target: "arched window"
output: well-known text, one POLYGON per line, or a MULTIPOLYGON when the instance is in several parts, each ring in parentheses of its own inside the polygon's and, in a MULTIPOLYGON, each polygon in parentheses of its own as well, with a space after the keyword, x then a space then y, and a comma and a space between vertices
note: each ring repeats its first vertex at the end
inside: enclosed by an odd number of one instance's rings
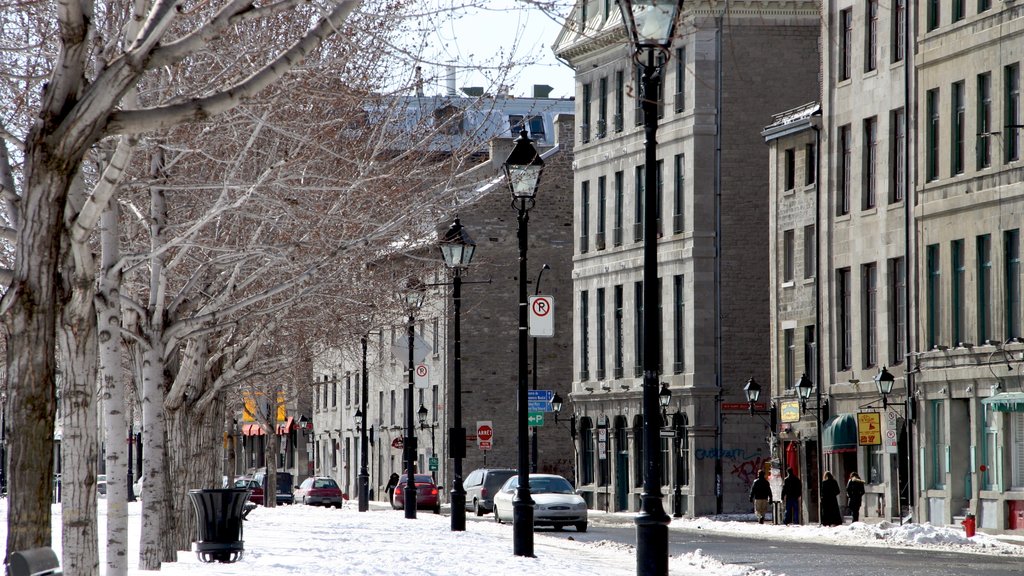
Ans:
POLYGON ((607 487, 610 483, 610 459, 609 452, 610 448, 609 444, 608 417, 603 417, 599 420, 598 435, 598 452, 597 456, 598 462, 598 485, 607 487))
POLYGON ((580 435, 582 447, 581 462, 581 477, 580 481, 583 486, 594 483, 594 459, 595 453, 593 427, 592 420, 588 417, 582 417, 580 420, 580 435))
POLYGON ((679 485, 688 485, 690 476, 689 454, 690 450, 688 432, 688 416, 684 413, 678 412, 673 415, 673 426, 675 430, 678 449, 678 456, 676 473, 679 485))
POLYGON ((633 451, 634 459, 634 485, 639 487, 643 485, 644 473, 643 427, 643 415, 635 415, 633 422, 633 443, 634 447, 633 451))

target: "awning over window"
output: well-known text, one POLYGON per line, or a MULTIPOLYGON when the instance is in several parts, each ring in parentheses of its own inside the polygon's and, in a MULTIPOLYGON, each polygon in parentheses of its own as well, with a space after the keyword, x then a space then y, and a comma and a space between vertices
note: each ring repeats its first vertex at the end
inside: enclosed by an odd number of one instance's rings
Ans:
POLYGON ((981 402, 993 410, 1001 412, 1024 412, 1024 392, 1002 392, 990 397, 981 399, 981 402))
POLYGON ((277 429, 277 434, 280 435, 288 434, 291 431, 296 428, 293 417, 288 417, 283 424, 278 424, 277 429))
POLYGON ((242 434, 245 436, 260 436, 264 435, 264 431, 260 425, 256 423, 247 423, 242 425, 242 434))
POLYGON ((856 452, 858 444, 857 423, 855 414, 844 413, 831 417, 824 425, 822 433, 823 452, 827 454, 849 452, 856 452))
MULTIPOLYGON (((247 423, 242 425, 242 434, 245 436, 263 436, 265 433, 259 423, 247 423)), ((283 423, 279 423, 276 428, 276 433, 279 435, 284 435, 295 429, 298 429, 297 423, 295 422, 293 417, 288 417, 283 423)))

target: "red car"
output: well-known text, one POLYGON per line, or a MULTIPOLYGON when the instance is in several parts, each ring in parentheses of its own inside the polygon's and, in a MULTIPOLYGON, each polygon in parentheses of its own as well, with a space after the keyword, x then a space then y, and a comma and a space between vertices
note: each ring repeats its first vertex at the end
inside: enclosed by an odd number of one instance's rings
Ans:
POLYGON ((338 509, 342 508, 343 500, 348 498, 333 479, 328 477, 309 477, 302 482, 294 494, 295 500, 307 505, 322 505, 326 507, 333 506, 338 509))
MULTIPOLYGON (((430 509, 436 514, 440 514, 439 488, 430 475, 415 474, 417 509, 430 509)), ((393 508, 397 510, 404 509, 404 492, 407 486, 407 474, 402 474, 397 485, 394 490, 391 503, 393 508)))

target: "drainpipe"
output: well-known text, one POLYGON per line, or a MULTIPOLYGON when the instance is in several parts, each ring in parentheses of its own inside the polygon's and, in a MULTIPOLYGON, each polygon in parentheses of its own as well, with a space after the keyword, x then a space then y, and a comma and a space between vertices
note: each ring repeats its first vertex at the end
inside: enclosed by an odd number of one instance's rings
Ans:
POLYGON ((721 404, 723 400, 722 361, 722 329, 721 316, 722 312, 721 277, 722 241, 721 210, 721 198, 722 192, 721 179, 722 131, 722 82, 723 78, 722 51, 722 10, 716 17, 716 77, 715 132, 714 183, 715 257, 714 262, 715 308, 715 371, 717 391, 716 414, 716 442, 715 475, 716 514, 723 514, 723 469, 722 454, 724 450, 722 428, 723 423, 721 404))
MULTIPOLYGON (((909 353, 914 347, 916 332, 916 324, 912 324, 913 320, 912 308, 916 310, 918 306, 911 306, 912 298, 917 291, 913 289, 917 280, 916 235, 916 225, 913 215, 913 203, 910 196, 912 167, 910 126, 914 125, 911 121, 911 112, 916 111, 912 94, 913 72, 911 58, 911 15, 916 13, 916 2, 906 1, 904 28, 904 171, 903 179, 904 221, 905 282, 904 287, 905 294, 904 319, 906 336, 905 341, 905 387, 906 399, 905 408, 907 432, 907 463, 908 505, 913 512, 913 517, 917 517, 915 505, 915 477, 913 464, 914 440, 912 417, 917 408, 914 398, 914 369, 910 362, 917 358, 909 353)), ((896 502, 901 524, 903 515, 900 503, 900 494, 901 486, 897 486, 896 502)))
MULTIPOLYGON (((815 267, 815 314, 814 379, 817 384, 816 388, 817 448, 816 452, 817 464, 817 482, 820 502, 820 488, 824 466, 824 459, 822 429, 821 391, 824 383, 821 365, 821 348, 819 344, 821 340, 822 312, 822 283, 825 279, 822 275, 822 259, 816 250, 815 267)), ((822 156, 821 145, 821 117, 820 112, 817 120, 811 118, 811 126, 815 133, 815 145, 817 169, 815 180, 815 198, 814 202, 815 222, 817 240, 816 244, 821 245, 822 232, 820 222, 827 221, 829 217, 821 218, 820 209, 821 177, 823 173, 820 169, 822 156)), ((831 242, 828 242, 829 250, 829 258, 827 262, 831 262, 831 242)), ((821 519, 821 509, 819 504, 819 523, 821 519)), ((829 226, 829 234, 832 232, 829 226)))

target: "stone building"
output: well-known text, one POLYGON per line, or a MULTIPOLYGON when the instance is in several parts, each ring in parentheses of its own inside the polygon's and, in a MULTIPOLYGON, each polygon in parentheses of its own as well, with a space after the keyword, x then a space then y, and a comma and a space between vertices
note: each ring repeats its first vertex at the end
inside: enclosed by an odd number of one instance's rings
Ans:
MULTIPOLYGON (((658 166, 661 196, 658 250, 662 320, 662 379, 672 396, 663 421, 673 431, 663 435, 661 454, 666 508, 677 514, 696 515, 747 510, 749 483, 772 456, 766 446, 761 422, 749 415, 741 388, 752 374, 766 379, 771 366, 769 349, 767 152, 759 134, 773 113, 816 98, 817 69, 805 63, 818 61, 818 8, 814 1, 730 3, 687 3, 663 77, 658 130, 658 166)), ((635 67, 618 8, 612 2, 578 1, 553 49, 576 70, 577 137, 575 182, 574 333, 572 398, 579 428, 580 488, 593 508, 637 511, 643 482, 640 321, 642 314, 642 199, 644 135, 635 67)))

